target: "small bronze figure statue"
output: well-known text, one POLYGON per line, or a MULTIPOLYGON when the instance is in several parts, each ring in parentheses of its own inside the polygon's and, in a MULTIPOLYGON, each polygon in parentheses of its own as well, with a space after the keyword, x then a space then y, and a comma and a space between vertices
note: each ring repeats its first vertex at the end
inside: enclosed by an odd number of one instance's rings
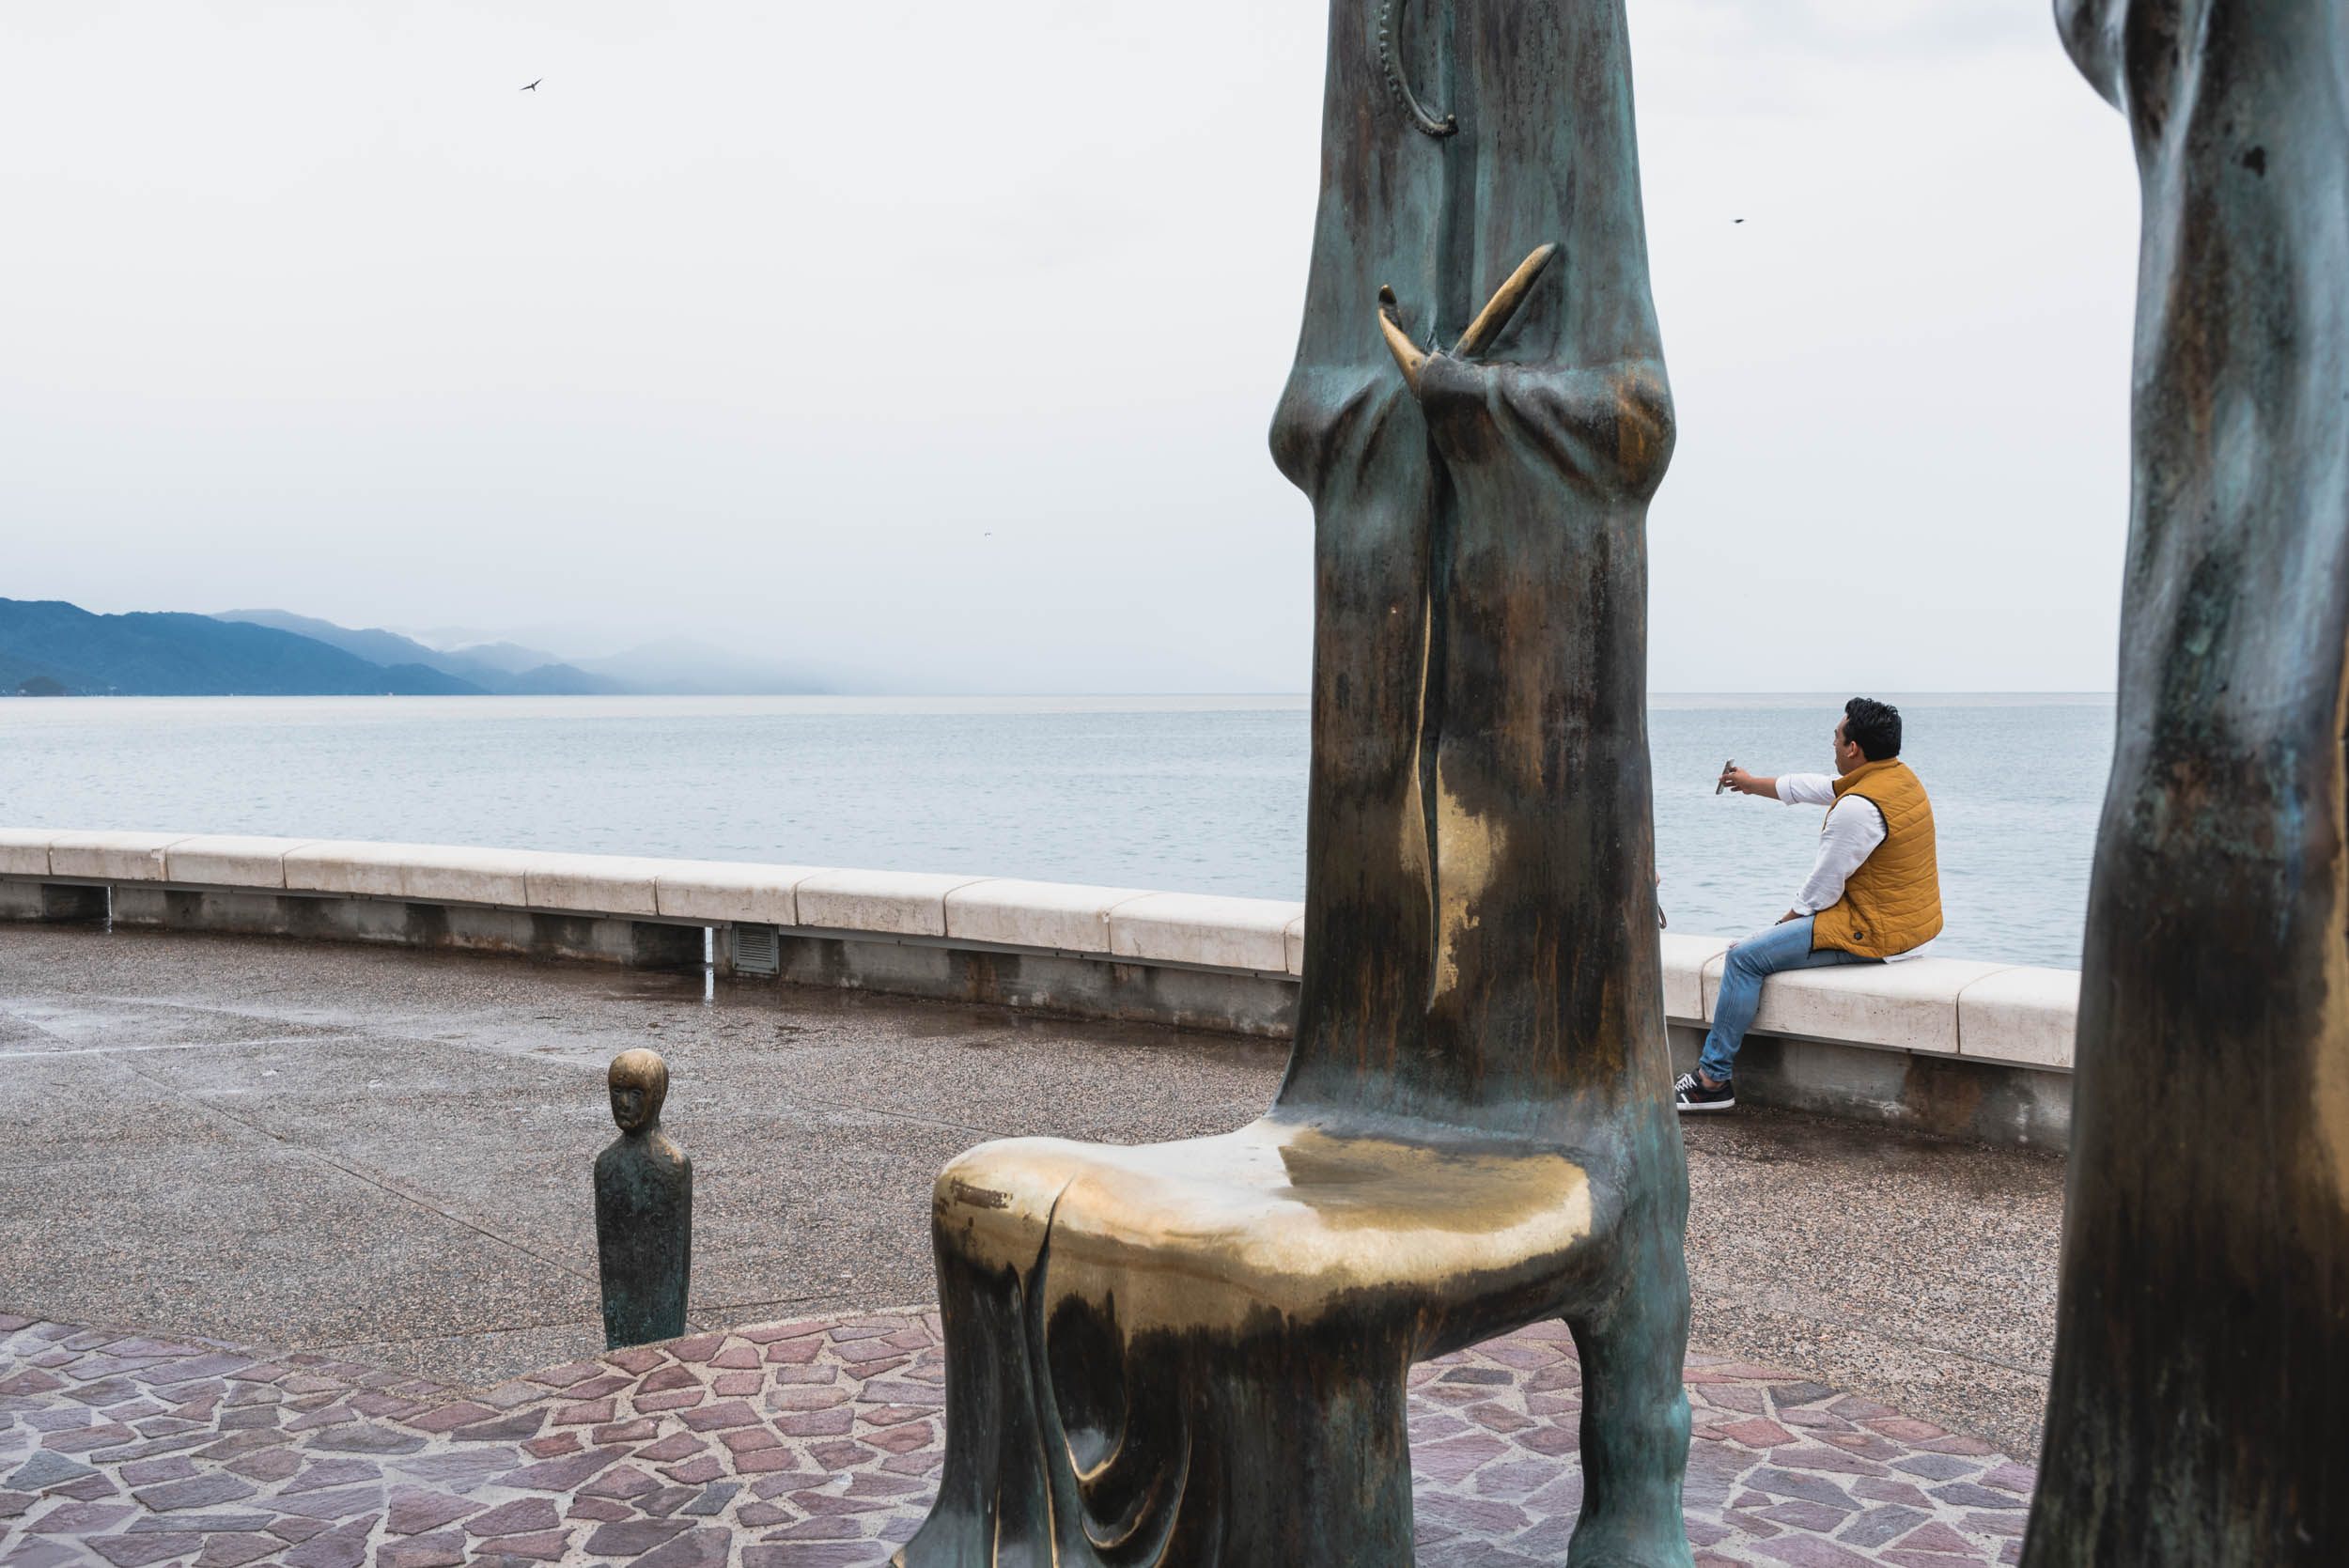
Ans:
POLYGON ((600 1153, 596 1162, 595 1186, 602 1310, 608 1349, 679 1337, 685 1332, 692 1248, 692 1159, 661 1128, 660 1114, 668 1088, 668 1068, 658 1052, 632 1048, 614 1058, 607 1074, 611 1110, 621 1135, 600 1153))

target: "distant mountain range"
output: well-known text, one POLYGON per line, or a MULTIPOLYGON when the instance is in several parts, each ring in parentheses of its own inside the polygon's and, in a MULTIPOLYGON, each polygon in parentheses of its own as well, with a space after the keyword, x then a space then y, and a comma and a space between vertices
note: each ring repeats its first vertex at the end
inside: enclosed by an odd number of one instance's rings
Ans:
POLYGON ((507 644, 490 644, 445 652, 381 629, 351 629, 327 621, 278 610, 256 609, 217 613, 215 620, 267 627, 322 644, 380 666, 421 665, 455 678, 479 692, 501 694, 562 695, 629 692, 640 689, 628 682, 588 673, 550 654, 507 644))
POLYGON ((826 689, 792 671, 748 666, 725 652, 683 643, 656 644, 623 655, 572 665, 544 651, 496 642, 443 651, 385 629, 355 629, 278 610, 241 610, 211 615, 178 613, 96 614, 62 601, 0 600, 0 694, 248 695, 719 694, 817 691, 826 689))

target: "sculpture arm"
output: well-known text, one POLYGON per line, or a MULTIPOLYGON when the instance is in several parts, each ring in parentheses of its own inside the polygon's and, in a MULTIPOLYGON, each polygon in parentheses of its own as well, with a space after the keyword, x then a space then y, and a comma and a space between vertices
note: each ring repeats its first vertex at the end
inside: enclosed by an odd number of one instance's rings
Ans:
POLYGON ((1537 361, 1482 364, 1478 358, 1504 334, 1559 252, 1553 243, 1533 251, 1503 283, 1449 352, 1422 350, 1402 323, 1398 301, 1390 287, 1379 290, 1378 322, 1387 345, 1449 462, 1474 465, 1500 456, 1492 437, 1584 489, 1606 496, 1645 499, 1660 480, 1673 441, 1671 403, 1660 359, 1641 356, 1586 365, 1537 361))
MULTIPOLYGON (((1409 404, 1406 393, 1374 363, 1299 367, 1284 389, 1270 429, 1270 450, 1279 471, 1318 506, 1332 497, 1385 479, 1395 435, 1394 415, 1409 404)), ((1424 442, 1414 429, 1409 444, 1423 451, 1424 442)))

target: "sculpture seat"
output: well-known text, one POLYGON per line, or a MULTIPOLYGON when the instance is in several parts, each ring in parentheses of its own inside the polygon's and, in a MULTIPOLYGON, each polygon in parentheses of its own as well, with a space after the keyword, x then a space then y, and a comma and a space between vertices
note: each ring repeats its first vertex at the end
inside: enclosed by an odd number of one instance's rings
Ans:
POLYGON ((1543 1132, 1587 1125, 1594 1137, 1527 1137, 1431 1119, 1288 1102, 1233 1134, 1133 1147, 1031 1137, 982 1144, 950 1162, 935 1183, 933 1215, 950 1403, 945 1469, 933 1514, 895 1560, 906 1568, 997 1564, 1409 1564, 1413 1536, 1407 1389, 1409 1364, 1544 1318, 1564 1317, 1584 1351, 1586 1495, 1575 1561, 1685 1565, 1675 1462, 1688 1431, 1677 1368, 1686 1310, 1673 1189, 1653 1176, 1661 1144, 1595 1103, 1567 1097, 1543 1132))
POLYGON ((1552 1148, 1385 1119, 1308 1119, 1274 1114, 1228 1135, 1139 1146, 1093 1145, 1054 1139, 1018 1139, 980 1145, 949 1164, 937 1181, 935 1212, 941 1246, 1026 1269, 1050 1247, 1042 1280, 1048 1306, 1076 1296, 1113 1305, 1120 1333, 1235 1328, 1252 1319, 1298 1333, 1343 1317, 1390 1318, 1408 1328, 1409 1359, 1420 1359, 1538 1315, 1594 1240, 1592 1180, 1584 1168, 1552 1148))

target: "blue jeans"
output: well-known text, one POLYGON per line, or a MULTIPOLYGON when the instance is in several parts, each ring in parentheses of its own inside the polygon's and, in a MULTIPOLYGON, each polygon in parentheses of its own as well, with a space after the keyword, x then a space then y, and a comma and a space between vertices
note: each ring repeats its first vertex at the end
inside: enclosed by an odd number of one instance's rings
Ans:
POLYGON ((1813 918, 1805 917, 1775 925, 1768 930, 1739 941, 1728 954, 1713 1021, 1698 1065, 1702 1074, 1719 1083, 1731 1079, 1735 1057, 1757 1011, 1765 980, 1772 972, 1881 961, 1833 949, 1812 949, 1813 918))

